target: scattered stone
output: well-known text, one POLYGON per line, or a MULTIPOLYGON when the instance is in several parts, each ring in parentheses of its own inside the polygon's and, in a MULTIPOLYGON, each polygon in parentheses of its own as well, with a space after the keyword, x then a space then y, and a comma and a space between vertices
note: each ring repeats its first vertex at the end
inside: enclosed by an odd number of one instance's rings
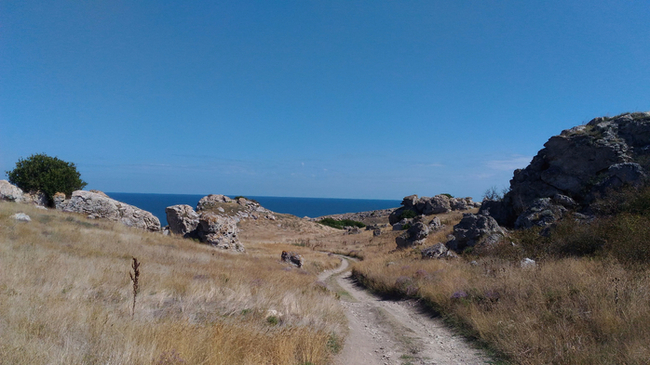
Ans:
POLYGON ((448 249, 444 243, 437 243, 434 245, 426 248, 421 251, 422 259, 429 259, 433 258, 438 259, 449 258, 453 258, 458 257, 454 252, 448 249))
POLYGON ((17 221, 26 222, 31 222, 31 219, 27 214, 23 213, 17 213, 9 217, 17 221))
POLYGON ((382 232, 380 228, 376 228, 378 229, 373 230, 373 236, 376 237, 381 235, 382 233, 382 232))
POLYGON ((524 258, 520 263, 521 268, 527 269, 528 268, 532 268, 536 267, 536 261, 529 258, 524 258))
POLYGON ((293 264, 294 265, 300 268, 303 266, 304 262, 303 257, 297 253, 293 252, 282 251, 281 257, 282 261, 293 264))
POLYGON ((349 235, 356 234, 360 234, 362 231, 363 230, 359 227, 353 227, 347 226, 343 228, 346 229, 346 233, 345 234, 349 235))

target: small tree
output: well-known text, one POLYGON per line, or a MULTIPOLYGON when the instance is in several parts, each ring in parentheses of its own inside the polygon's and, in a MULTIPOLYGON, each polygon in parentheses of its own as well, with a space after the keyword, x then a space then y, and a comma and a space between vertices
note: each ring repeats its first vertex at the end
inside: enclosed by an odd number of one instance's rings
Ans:
POLYGON ((81 173, 77 172, 75 164, 63 161, 55 157, 51 157, 44 154, 35 154, 26 159, 19 159, 14 170, 6 172, 9 181, 23 190, 27 192, 33 192, 40 191, 44 193, 51 205, 55 193, 60 192, 70 196, 73 191, 82 189, 88 184, 79 178, 81 173))

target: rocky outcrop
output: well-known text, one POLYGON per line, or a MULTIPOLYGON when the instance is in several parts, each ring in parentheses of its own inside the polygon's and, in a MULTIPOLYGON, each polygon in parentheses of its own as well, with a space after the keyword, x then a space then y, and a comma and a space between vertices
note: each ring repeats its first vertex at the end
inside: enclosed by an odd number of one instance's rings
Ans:
POLYGON ((352 213, 347 213, 330 215, 322 216, 315 218, 304 217, 305 219, 309 219, 310 221, 317 222, 323 219, 327 218, 331 218, 337 220, 344 220, 346 219, 364 222, 365 221, 380 218, 387 217, 397 208, 391 208, 389 209, 385 209, 352 213))
POLYGON ((144 229, 150 231, 157 232, 161 230, 160 220, 151 213, 138 208, 118 201, 110 198, 102 193, 79 190, 73 192, 70 199, 61 201, 62 195, 55 195, 55 204, 57 209, 66 212, 72 212, 85 214, 90 218, 98 218, 107 219, 120 222, 128 226, 144 229))
POLYGON ((169 226, 169 230, 171 233, 181 235, 185 237, 195 237, 194 233, 199 225, 199 216, 190 205, 176 205, 165 208, 167 221, 169 226))
POLYGON ((13 202, 25 202, 24 193, 21 189, 5 180, 0 180, 0 200, 8 201, 13 202))
POLYGON ((203 198, 199 201, 198 207, 201 208, 198 212, 188 205, 178 205, 167 207, 165 211, 169 225, 169 231, 174 234, 181 235, 186 238, 197 238, 202 242, 213 246, 217 248, 239 252, 244 252, 245 250, 238 237, 239 229, 237 225, 244 210, 235 201, 224 195, 210 195, 203 198), (227 212, 224 205, 229 208, 227 212))
POLYGON ((462 252, 466 247, 483 246, 488 246, 496 243, 506 235, 505 230, 499 226, 495 219, 488 215, 478 214, 469 214, 465 214, 460 222, 454 226, 453 235, 453 239, 446 243, 448 248, 457 252, 462 252))
POLYGON ((587 124, 563 131, 560 135, 550 138, 526 168, 516 170, 510 184, 510 191, 499 201, 484 201, 479 212, 493 216, 501 225, 512 227, 519 221, 521 226, 523 219, 518 218, 523 214, 530 215, 529 209, 541 198, 552 198, 559 195, 572 199, 576 204, 573 208, 558 204, 568 209, 586 209, 594 200, 623 185, 638 185, 644 182, 650 162, 650 113, 634 113, 610 117, 595 118, 587 124))
POLYGON ((396 243, 399 248, 405 248, 420 245, 424 243, 426 239, 430 232, 429 226, 420 221, 414 223, 402 234, 396 238, 396 243))
POLYGON ((293 252, 282 251, 281 256, 281 260, 288 263, 292 264, 300 268, 303 266, 304 262, 303 257, 297 253, 293 252))
POLYGON ((454 258, 458 257, 454 252, 448 249, 444 243, 439 242, 431 246, 426 248, 421 251, 422 259, 439 259, 454 258))
POLYGON ((239 241, 238 236, 239 230, 237 226, 238 220, 232 217, 226 217, 211 213, 203 213, 200 217, 197 229, 197 234, 201 241, 220 249, 230 250, 238 252, 242 252, 245 250, 243 245, 239 241))
POLYGON ((419 198, 415 195, 408 196, 403 199, 401 207, 393 211, 389 216, 389 223, 393 225, 401 220, 405 218, 412 218, 421 215, 427 215, 445 213, 453 211, 462 211, 479 207, 479 203, 473 202, 472 198, 453 198, 443 194, 432 197, 423 197, 419 198))
POLYGON ((234 201, 228 197, 224 195, 215 194, 211 194, 204 197, 198 202, 197 206, 197 210, 206 210, 217 207, 222 203, 229 203, 234 201))
POLYGON ((47 196, 43 193, 39 191, 26 193, 21 189, 5 180, 0 180, 0 200, 21 203, 30 203, 39 206, 44 207, 48 205, 48 201, 47 196))

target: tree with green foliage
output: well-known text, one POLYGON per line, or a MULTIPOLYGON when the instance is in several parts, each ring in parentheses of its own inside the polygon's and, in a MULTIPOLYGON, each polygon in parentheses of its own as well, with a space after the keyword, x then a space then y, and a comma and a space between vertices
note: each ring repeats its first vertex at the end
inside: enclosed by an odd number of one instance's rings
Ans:
POLYGON ((26 159, 19 159, 14 170, 6 172, 9 182, 17 186, 27 192, 33 192, 40 191, 45 194, 51 205, 55 193, 60 192, 70 196, 73 191, 82 189, 88 184, 81 179, 74 163, 66 162, 55 157, 51 157, 45 154, 35 154, 26 159))

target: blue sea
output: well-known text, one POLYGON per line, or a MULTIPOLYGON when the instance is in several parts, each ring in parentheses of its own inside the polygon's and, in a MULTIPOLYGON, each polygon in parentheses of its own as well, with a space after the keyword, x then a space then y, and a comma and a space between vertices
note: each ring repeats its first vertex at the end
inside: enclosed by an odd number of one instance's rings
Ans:
MULTIPOLYGON (((342 199, 322 198, 269 197, 259 196, 246 196, 247 198, 256 200, 264 207, 274 212, 291 214, 300 217, 317 217, 327 215, 359 212, 400 207, 401 200, 342 199)), ((201 198, 207 195, 171 194, 121 193, 114 192, 105 193, 112 198, 150 212, 158 218, 163 226, 167 225, 165 210, 166 207, 179 204, 186 204, 191 206, 195 209, 198 202, 201 198)))

